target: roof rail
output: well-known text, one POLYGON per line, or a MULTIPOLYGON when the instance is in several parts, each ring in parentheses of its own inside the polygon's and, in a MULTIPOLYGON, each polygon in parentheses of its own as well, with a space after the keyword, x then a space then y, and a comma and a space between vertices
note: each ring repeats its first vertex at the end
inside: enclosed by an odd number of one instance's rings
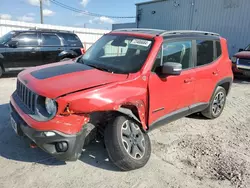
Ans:
POLYGON ((156 29, 142 28, 125 28, 121 29, 116 29, 112 31, 153 31, 164 32, 164 30, 156 29))
POLYGON ((165 31, 160 34, 160 36, 162 36, 170 34, 201 34, 208 35, 221 36, 217 33, 216 33, 204 31, 188 30, 174 30, 172 31, 165 31))
POLYGON ((70 33, 74 33, 74 31, 61 30, 57 29, 59 30, 55 29, 46 29, 40 28, 34 27, 36 28, 30 28, 29 30, 43 31, 57 32, 61 32, 70 33))

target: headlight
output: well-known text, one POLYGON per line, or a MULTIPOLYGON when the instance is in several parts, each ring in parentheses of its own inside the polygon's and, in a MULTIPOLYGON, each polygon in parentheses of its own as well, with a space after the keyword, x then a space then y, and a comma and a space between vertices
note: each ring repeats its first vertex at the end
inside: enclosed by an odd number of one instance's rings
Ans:
POLYGON ((233 63, 236 63, 237 59, 236 57, 232 57, 231 60, 233 63))
POLYGON ((45 100, 45 107, 49 115, 55 115, 57 111, 57 107, 56 103, 53 99, 47 98, 45 100))

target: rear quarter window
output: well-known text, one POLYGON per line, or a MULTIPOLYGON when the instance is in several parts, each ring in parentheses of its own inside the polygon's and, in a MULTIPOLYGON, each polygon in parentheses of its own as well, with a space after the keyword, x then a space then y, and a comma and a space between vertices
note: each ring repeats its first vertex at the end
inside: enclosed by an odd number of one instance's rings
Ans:
POLYGON ((197 40, 197 66, 200 66, 208 64, 214 61, 214 47, 213 43, 214 44, 212 40, 197 40))
POLYGON ((71 46, 78 46, 82 47, 82 44, 78 36, 74 34, 62 33, 60 35, 64 40, 66 43, 67 44, 71 46))
POLYGON ((221 47, 221 45, 219 41, 216 41, 216 59, 221 56, 222 52, 221 47))

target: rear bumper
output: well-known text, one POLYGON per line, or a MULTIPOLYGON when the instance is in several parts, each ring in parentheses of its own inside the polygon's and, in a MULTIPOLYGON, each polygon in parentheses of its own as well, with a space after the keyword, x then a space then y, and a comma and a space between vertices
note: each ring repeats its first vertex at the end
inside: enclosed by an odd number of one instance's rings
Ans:
POLYGON ((64 133, 52 130, 46 131, 42 131, 36 130, 28 125, 27 124, 19 115, 10 103, 11 115, 12 117, 15 121, 17 125, 17 134, 20 136, 26 136, 31 140, 39 147, 51 155, 60 160, 67 161, 74 161, 78 159, 81 154, 85 139, 86 135, 86 129, 84 128, 79 132, 76 134, 70 135, 64 134, 64 133), (64 143, 64 149, 65 150, 61 151, 58 148, 58 143, 64 143), (45 135, 46 132, 50 132, 50 136, 45 135))

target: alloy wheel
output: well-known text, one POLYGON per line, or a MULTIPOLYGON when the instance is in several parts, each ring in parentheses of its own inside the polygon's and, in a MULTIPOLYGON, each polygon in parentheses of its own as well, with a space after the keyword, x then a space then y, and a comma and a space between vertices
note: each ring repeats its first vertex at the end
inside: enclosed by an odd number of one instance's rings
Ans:
POLYGON ((144 156, 145 150, 145 140, 142 132, 139 126, 135 123, 131 121, 128 120, 124 122, 122 126, 121 135, 123 145, 128 154, 133 158, 138 160, 142 158, 144 156))
POLYGON ((215 116, 216 116, 221 113, 221 112, 223 109, 225 102, 225 96, 223 92, 218 92, 220 93, 217 93, 214 99, 212 106, 212 111, 214 115, 215 116))

